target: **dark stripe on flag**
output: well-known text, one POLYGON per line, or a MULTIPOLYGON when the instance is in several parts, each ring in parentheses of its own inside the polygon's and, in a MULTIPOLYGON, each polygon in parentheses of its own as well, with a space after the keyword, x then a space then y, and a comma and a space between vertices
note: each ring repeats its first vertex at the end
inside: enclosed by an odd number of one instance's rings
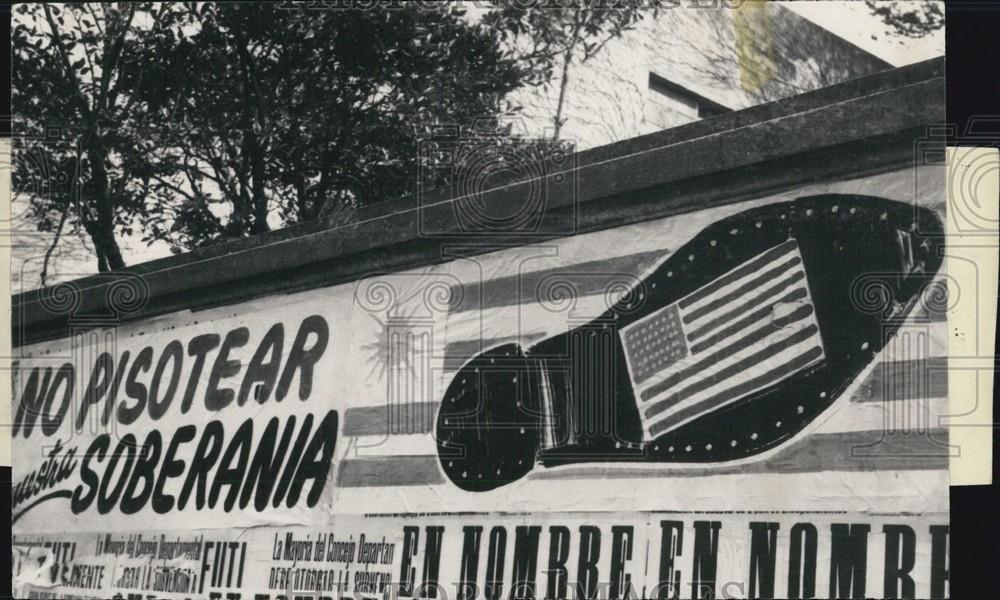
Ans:
POLYGON ((578 296, 595 295, 603 293, 611 282, 623 281, 623 277, 638 278, 669 251, 657 250, 599 260, 571 264, 545 269, 452 286, 449 310, 452 314, 520 304, 534 304, 539 302, 539 286, 553 277, 571 287, 578 296))
MULTIPOLYGON (((771 458, 740 465, 721 465, 716 467, 682 468, 664 464, 643 468, 632 466, 625 467, 620 463, 605 463, 587 467, 539 469, 529 475, 529 479, 605 479, 702 477, 767 473, 788 474, 834 471, 883 472, 906 470, 947 470, 949 463, 948 433, 946 429, 934 429, 921 436, 913 432, 889 434, 881 430, 812 434, 781 450, 771 458)), ((434 456, 386 456, 374 458, 349 459, 342 462, 337 475, 337 485, 344 488, 434 485, 447 483, 441 474, 438 457, 434 456)))
POLYGON ((515 343, 519 342, 519 338, 515 336, 497 338, 481 338, 448 342, 445 347, 445 357, 447 361, 456 360, 460 360, 464 361, 472 358, 476 356, 493 345, 497 345, 505 343, 515 343))
POLYGON ((504 344, 515 343, 525 348, 545 337, 545 333, 531 333, 521 335, 505 336, 453 341, 446 344, 444 351, 445 359, 450 362, 470 359, 487 350, 504 344))
MULTIPOLYGON (((673 467, 668 464, 645 468, 624 468, 619 464, 607 463, 586 468, 538 470, 528 476, 532 479, 633 479, 695 477, 707 477, 717 475, 739 475, 769 473, 786 474, 833 471, 884 472, 907 470, 949 470, 948 432, 944 429, 935 429, 922 436, 912 433, 888 434, 880 430, 819 434, 810 435, 780 451, 771 458, 740 465, 721 465, 716 467, 686 468, 673 467)), ((677 460, 684 459, 681 452, 677 460)))
POLYGON ((349 408, 345 411, 343 435, 348 436, 377 435, 399 435, 431 433, 433 430, 439 404, 438 402, 419 402, 398 405, 394 413, 404 412, 404 417, 401 421, 397 418, 390 424, 390 411, 387 405, 349 408))
MULTIPOLYGON (((802 262, 800 257, 796 256, 790 260, 766 272, 729 293, 683 316, 683 322, 687 324, 723 306, 743 297, 780 276, 802 262)), ((800 271, 792 276, 789 281, 796 282, 804 276, 804 272, 800 271)))
POLYGON ((822 348, 814 347, 803 354, 796 357, 789 362, 753 379, 748 380, 678 412, 651 426, 650 433, 654 436, 696 415, 707 412, 732 400, 794 372, 804 367, 814 360, 822 355, 822 348))
POLYGON ((339 467, 337 478, 337 486, 346 488, 432 485, 445 483, 440 470, 439 462, 437 456, 389 456, 391 457, 368 458, 344 460, 339 467))
POLYGON ((527 348, 536 342, 546 337, 545 333, 530 333, 521 335, 494 337, 488 337, 479 339, 459 340, 446 343, 444 350, 444 359, 443 372, 447 374, 455 372, 471 359, 486 350, 508 343, 517 343, 523 348, 527 348))
MULTIPOLYGON (((692 346, 690 352, 696 353, 740 331, 755 321, 765 317, 777 304, 797 301, 806 297, 808 292, 803 288, 798 288, 770 304, 752 313, 748 316, 717 332, 706 340, 692 346)), ((782 291, 789 285, 793 285, 793 282, 778 283, 778 285, 764 293, 761 298, 757 298, 712 321, 689 335, 688 339, 693 342, 699 338, 741 314, 745 314, 751 307, 759 305, 762 299, 782 291)))
POLYGON ((678 303, 682 309, 703 299, 721 289, 727 285, 757 270, 767 263, 778 258, 797 247, 797 243, 793 238, 766 252, 757 258, 699 289, 683 299, 678 303))
MULTIPOLYGON (((804 305, 787 315, 764 325, 719 351, 672 375, 641 392, 641 400, 646 401, 709 367, 766 338, 775 334, 777 329, 806 318, 812 314, 812 306, 804 305)), ((706 378, 701 382, 709 382, 708 387, 745 369, 809 337, 816 329, 815 325, 810 326, 746 359, 722 370, 710 379, 706 378), (803 332, 809 334, 803 336, 803 332)), ((647 416, 651 416, 661 411, 651 413, 647 411, 647 416)), ((683 391, 693 389, 689 387, 683 391)))
POLYGON ((947 357, 934 356, 921 359, 885 362, 879 363, 863 384, 853 399, 857 402, 891 402, 914 399, 920 400, 935 398, 947 397, 949 369, 947 357))
MULTIPOLYGON (((943 357, 931 357, 923 360, 897 361, 879 364, 851 398, 851 402, 890 402, 945 397, 948 390, 947 358, 943 357), (919 384, 914 380, 925 376, 929 387, 919 384)), ((411 419, 416 428, 410 431, 390 430, 388 419, 388 410, 386 406, 349 407, 345 412, 343 436, 379 435, 400 435, 433 432, 433 420, 411 419)), ((439 402, 410 404, 410 409, 416 414, 437 414, 439 402)))

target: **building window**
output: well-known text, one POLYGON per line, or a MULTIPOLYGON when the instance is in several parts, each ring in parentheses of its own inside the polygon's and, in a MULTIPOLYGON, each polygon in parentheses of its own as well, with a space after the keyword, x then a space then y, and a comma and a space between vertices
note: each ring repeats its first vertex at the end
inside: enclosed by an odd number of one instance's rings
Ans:
POLYGON ((728 112, 732 110, 683 86, 668 80, 650 71, 649 76, 649 88, 663 99, 670 101, 676 111, 686 114, 694 118, 704 118, 728 112))

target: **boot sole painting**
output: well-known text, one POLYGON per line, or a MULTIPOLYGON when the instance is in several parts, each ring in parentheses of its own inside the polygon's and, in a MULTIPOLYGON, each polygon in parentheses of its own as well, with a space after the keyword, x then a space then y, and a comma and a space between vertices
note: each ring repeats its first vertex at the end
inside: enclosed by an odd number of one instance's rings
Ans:
POLYGON ((467 362, 456 374, 444 394, 436 423, 437 456, 447 477, 462 490, 484 492, 520 479, 537 467, 590 463, 665 463, 731 466, 774 450, 808 428, 870 366, 941 266, 944 242, 942 221, 932 210, 871 196, 819 195, 751 209, 713 223, 649 271, 615 304, 589 323, 526 347, 511 343, 489 349, 467 362))

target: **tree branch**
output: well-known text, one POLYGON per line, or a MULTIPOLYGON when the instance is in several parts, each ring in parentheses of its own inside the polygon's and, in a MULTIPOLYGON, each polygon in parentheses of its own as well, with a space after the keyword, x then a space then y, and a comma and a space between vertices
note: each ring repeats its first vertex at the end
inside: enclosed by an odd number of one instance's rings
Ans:
POLYGON ((40 282, 42 287, 47 286, 47 277, 48 269, 51 257, 60 239, 66 221, 69 213, 70 204, 68 201, 64 206, 62 212, 54 237, 45 254, 44 257, 40 275, 40 282))
POLYGON ((50 5, 43 3, 42 5, 50 30, 50 35, 52 42, 61 58, 65 75, 69 82, 76 96, 82 116, 89 121, 92 115, 87 99, 81 89, 79 80, 70 62, 68 52, 63 45, 61 40, 59 28, 52 15, 50 5))

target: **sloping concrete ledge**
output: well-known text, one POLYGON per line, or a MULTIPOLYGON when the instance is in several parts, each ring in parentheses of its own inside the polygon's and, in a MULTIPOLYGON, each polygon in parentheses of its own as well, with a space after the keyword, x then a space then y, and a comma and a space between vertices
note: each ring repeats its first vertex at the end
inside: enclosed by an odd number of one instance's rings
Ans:
POLYGON ((134 266, 122 273, 101 274, 12 297, 12 334, 14 347, 67 335, 70 322, 110 313, 109 298, 123 291, 122 284, 141 278, 140 299, 116 317, 126 321, 182 310, 194 310, 239 302, 250 298, 346 282, 372 274, 407 269, 522 244, 698 210, 789 189, 812 182, 884 172, 914 163, 917 141, 945 144, 942 138, 929 137, 932 129, 945 121, 944 58, 887 71, 793 97, 574 154, 542 165, 534 179, 512 180, 478 195, 485 206, 513 206, 542 189, 539 217, 528 229, 487 231, 468 227, 468 199, 437 191, 359 210, 349 223, 337 225, 321 220, 134 266))

